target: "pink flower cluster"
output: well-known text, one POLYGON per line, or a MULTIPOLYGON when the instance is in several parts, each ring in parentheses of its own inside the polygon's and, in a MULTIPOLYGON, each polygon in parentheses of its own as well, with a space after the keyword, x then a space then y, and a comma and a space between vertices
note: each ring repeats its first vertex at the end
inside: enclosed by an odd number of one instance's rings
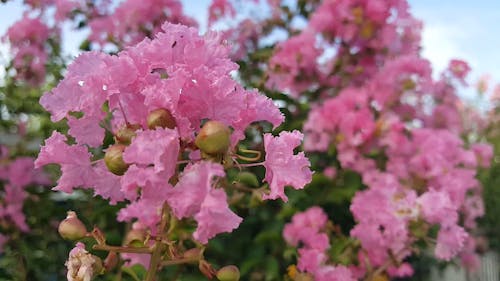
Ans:
POLYGON ((332 0, 323 2, 312 12, 308 26, 298 34, 279 44, 276 51, 269 61, 269 79, 267 83, 267 87, 287 92, 295 97, 308 90, 313 91, 320 87, 341 88, 353 85, 358 85, 378 71, 378 66, 382 64, 388 59, 405 54, 412 53, 418 50, 420 23, 414 19, 408 11, 408 3, 404 0, 393 0, 389 1, 375 0, 332 0))
MULTIPOLYGON (((477 168, 487 167, 492 157, 492 148, 486 144, 465 143, 460 137, 468 132, 461 115, 460 101, 456 93, 456 82, 464 83, 469 67, 464 61, 454 60, 437 81, 433 79, 430 63, 419 56, 420 24, 408 13, 408 4, 404 0, 384 1, 343 0, 339 1, 323 1, 312 14, 308 26, 296 35, 281 43, 269 61, 270 74, 266 86, 286 92, 298 100, 312 102, 312 109, 304 126, 305 150, 324 152, 334 145, 340 165, 334 169, 349 169, 359 173, 367 189, 356 193, 350 208, 358 224, 351 231, 351 236, 359 240, 363 249, 359 255, 360 265, 355 271, 360 279, 367 271, 365 260, 372 267, 381 267, 392 259, 398 262, 385 270, 392 276, 412 275, 412 268, 403 261, 412 253, 412 246, 417 240, 427 238, 429 227, 439 226, 435 248, 436 257, 445 261, 460 255, 464 261, 473 259, 474 241, 470 234, 475 227, 475 219, 483 214, 480 183, 475 179, 477 168)), ((299 258, 299 269, 308 271, 299 258)))
POLYGON ((328 236, 325 231, 328 220, 328 218, 321 208, 316 206, 295 215, 290 223, 286 225, 283 231, 283 235, 288 244, 296 247, 302 245, 298 250, 298 269, 302 272, 306 272, 312 275, 316 281, 355 281, 351 271, 346 266, 337 266, 327 265, 328 257, 326 252, 330 246, 328 236))
POLYGON ((48 56, 46 48, 46 42, 50 35, 51 31, 47 25, 39 18, 33 18, 26 14, 25 14, 22 19, 13 24, 7 31, 4 39, 8 40, 14 57, 13 66, 16 71, 16 78, 20 80, 28 83, 34 86, 40 85, 44 81, 46 72, 45 67, 48 56))
POLYGON ((108 43, 114 44, 121 48, 139 43, 146 37, 152 38, 157 33, 161 31, 161 25, 166 21, 192 26, 197 26, 197 22, 183 13, 181 1, 176 0, 128 0, 123 2, 112 12, 108 12, 106 8, 102 14, 92 16, 89 22, 91 33, 88 39, 92 42, 103 46, 108 43))
POLYGON ((29 231, 29 227, 26 223, 25 216, 23 212, 23 204, 28 195, 25 189, 32 184, 40 184, 47 185, 50 183, 47 177, 40 171, 34 170, 34 159, 29 157, 19 157, 14 160, 10 160, 8 156, 8 150, 4 147, 0 145, 0 183, 2 188, 0 190, 0 226, 0 252, 3 244, 8 240, 8 233, 15 229, 25 232, 29 231))
MULTIPOLYGON (((368 190, 357 193, 350 208, 358 223, 351 232, 352 236, 359 239, 372 265, 380 266, 392 256, 402 261, 411 254, 410 245, 420 238, 411 233, 410 225, 419 222, 428 225, 440 225, 435 252, 439 259, 448 260, 466 251, 465 246, 469 235, 466 230, 475 228, 475 219, 483 214, 480 185, 475 178, 477 168, 488 166, 492 156, 492 148, 485 144, 472 144, 468 150, 458 134, 462 132, 462 122, 460 113, 454 105, 457 100, 454 89, 446 77, 434 82, 431 77, 429 65, 426 61, 412 56, 404 56, 389 62, 363 86, 346 88, 311 111, 309 118, 304 127, 306 136, 305 148, 309 150, 326 151, 332 143, 336 145, 341 168, 359 171, 368 190), (463 224, 458 224, 460 215, 464 218, 463 224), (375 160, 372 155, 384 156, 375 160)), ((392 275, 411 274, 410 270, 398 271, 389 271, 392 275)))
MULTIPOLYGON (((198 223, 193 237, 203 244, 220 232, 229 232, 238 227, 242 219, 230 210, 226 193, 219 185, 217 179, 225 176, 224 168, 218 161, 200 160, 200 152, 194 142, 205 120, 217 121, 231 128, 229 155, 234 155, 239 141, 245 138, 245 129, 255 121, 268 121, 276 128, 283 120, 283 116, 271 100, 255 90, 245 90, 229 74, 238 68, 228 57, 228 48, 220 43, 220 37, 213 32, 201 37, 196 29, 174 24, 166 23, 153 39, 147 39, 115 55, 108 55, 96 52, 83 53, 70 65, 66 76, 57 87, 43 96, 39 102, 50 112, 53 122, 66 118, 69 126, 68 134, 75 144, 69 144, 68 137, 56 131, 46 141, 35 163, 37 167, 52 163, 60 164, 62 173, 55 190, 70 192, 77 187, 89 188, 112 203, 127 201, 127 206, 119 212, 118 219, 122 221, 136 220, 153 232, 160 219, 162 206, 166 203, 177 218, 192 218, 198 223), (99 155, 106 129, 116 136, 122 129, 132 129, 134 135, 129 144, 124 145, 122 157, 127 168, 120 173, 111 172, 99 155), (167 111, 173 119, 173 126, 150 128, 147 121, 150 113, 159 109, 167 111), (73 117, 73 112, 84 113, 80 118, 73 117), (183 163, 188 163, 184 169, 179 169, 183 163)), ((284 187, 291 186, 297 189, 301 188, 311 180, 312 173, 309 169, 309 162, 302 153, 294 155, 293 149, 300 144, 303 135, 298 132, 283 132, 278 136, 263 134, 266 158, 262 164, 266 167, 266 180, 270 187, 269 199, 281 198, 285 200, 284 187)))

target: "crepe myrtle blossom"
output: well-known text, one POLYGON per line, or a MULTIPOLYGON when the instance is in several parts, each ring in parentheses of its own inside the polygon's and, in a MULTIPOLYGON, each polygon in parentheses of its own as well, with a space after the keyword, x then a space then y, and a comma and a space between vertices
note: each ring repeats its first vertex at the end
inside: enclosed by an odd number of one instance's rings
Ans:
POLYGON ((96 43, 103 47, 107 44, 114 44, 119 47, 131 46, 140 42, 146 37, 152 37, 162 30, 161 26, 164 21, 182 24, 190 26, 197 26, 196 20, 187 16, 183 13, 181 1, 175 0, 128 0, 120 3, 113 12, 103 13, 98 12, 98 16, 93 16, 88 23, 91 31, 89 38, 91 42, 96 43))
POLYGON ((2 39, 9 42, 11 47, 11 51, 14 58, 13 62, 13 66, 16 71, 16 79, 26 82, 32 86, 39 86, 45 80, 45 67, 48 57, 46 43, 50 36, 56 29, 51 29, 44 23, 40 17, 31 17, 26 12, 20 20, 16 22, 8 29, 6 34, 2 39))
POLYGON ((10 239, 7 233, 1 234, 5 231, 4 227, 11 228, 27 233, 30 229, 26 222, 26 218, 23 209, 24 202, 28 197, 27 187, 31 185, 48 185, 51 183, 46 174, 39 170, 34 168, 34 159, 29 157, 20 157, 13 159, 9 159, 8 154, 8 150, 5 146, 0 146, 0 232, 0 253, 2 250, 2 245, 10 239))
MULTIPOLYGON (((67 118, 69 128, 68 136, 56 131, 45 142, 35 163, 37 168, 50 163, 60 164, 62 174, 54 189, 70 193, 77 187, 90 189, 112 203, 127 201, 126 207, 119 211, 118 221, 137 221, 154 234, 162 216, 162 208, 166 203, 177 218, 192 218, 198 223, 192 237, 204 244, 220 232, 231 232, 243 220, 228 207, 227 196, 218 179, 225 176, 225 168, 236 164, 239 141, 245 138, 245 131, 250 124, 257 121, 267 121, 275 127, 282 123, 284 117, 270 99, 253 90, 246 90, 230 77, 230 72, 238 68, 229 58, 229 48, 222 44, 218 34, 210 32, 201 37, 196 29, 180 25, 165 23, 153 39, 146 39, 114 56, 92 51, 82 54, 69 66, 66 76, 55 89, 43 95, 39 102, 51 113, 51 120, 56 122, 67 118), (101 149, 106 129, 115 136, 115 143, 101 149), (81 112, 81 117, 75 117, 74 112, 81 112), (188 163, 184 169, 179 169, 183 163, 188 163)), ((301 144, 302 134, 297 132, 283 132, 277 137, 264 133, 265 161, 259 164, 266 166, 266 179, 271 190, 265 199, 287 198, 283 187, 303 188, 311 179, 308 160, 303 153, 294 154, 293 149, 301 144)))
MULTIPOLYGON (((291 222, 285 225, 283 232, 283 236, 288 244, 295 247, 300 247, 298 250, 298 264, 297 268, 301 274, 306 274, 305 276, 313 277, 313 280, 319 280, 323 281, 332 280, 352 281, 357 280, 353 277, 353 273, 349 268, 340 265, 334 266, 327 263, 328 260, 327 251, 330 247, 330 242, 325 230, 328 221, 328 217, 321 208, 317 206, 313 206, 305 211, 294 215, 291 222)), ((303 280, 301 279, 293 279, 296 280, 303 280)))

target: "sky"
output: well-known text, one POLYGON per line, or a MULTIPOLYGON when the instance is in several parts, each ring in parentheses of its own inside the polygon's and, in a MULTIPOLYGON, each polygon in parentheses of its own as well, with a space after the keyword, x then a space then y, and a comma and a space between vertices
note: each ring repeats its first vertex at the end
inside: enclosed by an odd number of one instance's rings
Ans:
MULTIPOLYGON (((468 61, 473 70, 469 80, 471 83, 484 74, 490 74, 493 81, 500 81, 500 0, 409 0, 412 13, 416 17, 424 22, 424 28, 422 38, 423 56, 430 60, 434 67, 435 75, 446 67, 450 59, 459 58, 468 61)), ((4 34, 9 26, 22 17, 23 8, 20 0, 11 0, 4 4, 0 5, 0 35, 4 34)), ((206 20, 208 6, 211 0, 183 0, 185 12, 201 21, 203 27, 206 20)), ((64 26, 63 50, 73 56, 78 54, 78 46, 86 34, 79 32, 70 32, 70 26, 64 26)), ((8 52, 5 44, 0 43, 0 65, 4 63, 8 52)), ((0 70, 0 77, 2 76, 3 66, 0 70)))

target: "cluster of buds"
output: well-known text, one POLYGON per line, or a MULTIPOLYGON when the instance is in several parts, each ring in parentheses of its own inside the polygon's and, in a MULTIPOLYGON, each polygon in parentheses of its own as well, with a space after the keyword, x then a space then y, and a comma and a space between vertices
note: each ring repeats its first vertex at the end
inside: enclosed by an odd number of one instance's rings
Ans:
MULTIPOLYGON (((141 126, 137 124, 131 124, 127 123, 126 125, 117 131, 114 138, 116 143, 107 148, 104 158, 104 161, 109 171, 116 175, 123 175, 128 170, 129 164, 123 160, 123 153, 126 148, 131 142, 136 135, 137 130, 141 129, 141 126)), ((176 125, 175 119, 167 109, 160 108, 150 112, 147 117, 147 125, 149 129, 153 130, 158 127, 165 128, 174 129, 176 125)))

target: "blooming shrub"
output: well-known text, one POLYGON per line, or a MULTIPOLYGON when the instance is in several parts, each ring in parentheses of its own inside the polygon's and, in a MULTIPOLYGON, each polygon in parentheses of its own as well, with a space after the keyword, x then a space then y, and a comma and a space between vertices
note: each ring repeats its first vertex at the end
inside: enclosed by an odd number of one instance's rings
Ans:
MULTIPOLYGON (((27 16, 10 28, 6 37, 13 46, 13 78, 19 84, 7 84, 10 99, 21 89, 31 89, 46 112, 30 112, 29 107, 4 106, 13 112, 12 121, 30 116, 30 125, 44 129, 36 135, 45 139, 36 158, 17 158, 0 170, 0 178, 5 180, 0 221, 28 232, 21 206, 27 195, 22 189, 30 183, 49 184, 32 171, 44 167, 55 175, 54 192, 63 199, 47 198, 43 205, 60 200, 69 216, 52 229, 66 240, 78 240, 65 263, 67 280, 90 280, 104 274, 150 280, 176 278, 181 275, 192 279, 247 280, 385 280, 415 276, 415 259, 428 249, 436 259, 448 262, 458 257, 469 270, 479 267, 476 247, 477 219, 485 213, 478 173, 488 168, 494 153, 482 136, 486 121, 476 109, 467 107, 457 95, 458 87, 465 85, 470 68, 465 61, 454 60, 438 78, 433 78, 431 63, 420 55, 420 22, 413 17, 405 0, 275 1, 213 1, 208 10, 208 26, 223 29, 199 34, 196 21, 184 14, 180 1, 126 1, 114 7, 109 2, 49 1, 28 3, 36 17, 27 16), (90 28, 89 36, 81 46, 84 51, 63 69, 51 67, 50 61, 65 61, 56 47, 46 44, 51 29, 42 20, 54 12, 54 31, 68 20, 77 28, 90 28), (109 213, 98 220, 95 204, 109 213), (185 270, 194 264, 199 270, 185 270)), ((8 235, 0 235, 0 243, 8 243, 8 235)))

